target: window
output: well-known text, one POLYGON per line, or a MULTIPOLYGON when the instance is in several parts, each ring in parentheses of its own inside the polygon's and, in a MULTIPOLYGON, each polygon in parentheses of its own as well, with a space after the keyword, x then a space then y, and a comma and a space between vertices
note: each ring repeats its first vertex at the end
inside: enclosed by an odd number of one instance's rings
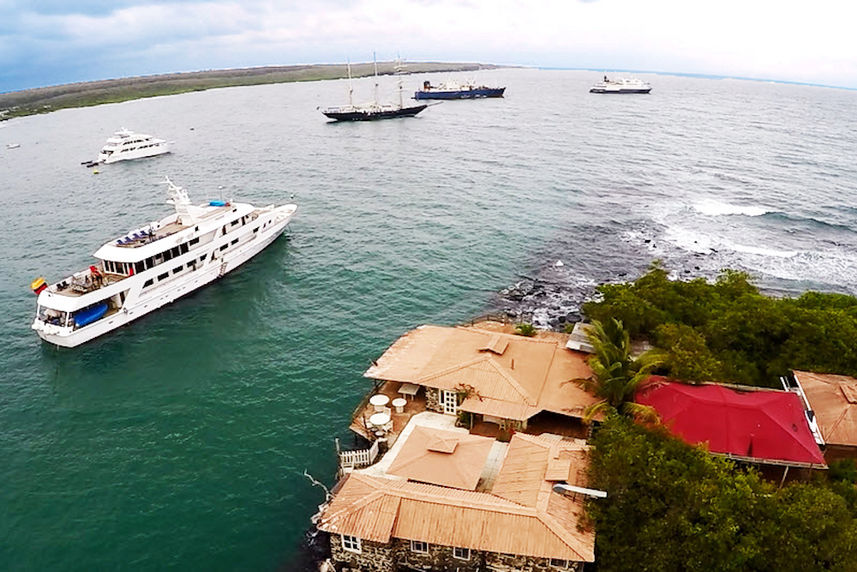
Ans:
POLYGON ((144 288, 151 286, 153 283, 153 279, 149 279, 145 281, 143 287, 144 288))
POLYGON ((148 257, 145 262, 146 266, 146 269, 148 269, 152 268, 155 264, 153 257, 148 257))
POLYGON ((342 545, 344 550, 357 553, 361 553, 361 539, 358 537, 347 535, 341 535, 342 545))
POLYGON ((158 280, 160 281, 165 279, 167 278, 169 274, 167 273, 163 273, 158 276, 158 280))
POLYGON ((228 244, 224 244, 218 249, 221 251, 226 250, 224 249, 228 248, 228 244))
POLYGON ((189 241, 189 245, 192 246, 198 244, 200 239, 197 237, 198 238, 194 238, 189 241))
POLYGON ((181 254, 187 253, 189 251, 189 247, 187 243, 182 243, 179 248, 181 254))
POLYGON ((173 274, 177 274, 185 267, 182 265, 179 266, 173 269, 173 274))
POLYGON ((199 258, 200 263, 201 262, 204 262, 206 257, 206 255, 204 255, 199 258))
POLYGON ((466 560, 470 560, 470 549, 465 548, 453 547, 453 557, 457 559, 466 560))
POLYGON ((410 548, 412 552, 419 553, 428 553, 428 545, 426 542, 410 540, 410 548))
POLYGON ((134 263, 136 273, 144 272, 145 268, 144 262, 140 261, 134 263))
POLYGON ((233 245, 237 244, 238 243, 238 239, 237 238, 233 240, 232 240, 230 244, 233 245))

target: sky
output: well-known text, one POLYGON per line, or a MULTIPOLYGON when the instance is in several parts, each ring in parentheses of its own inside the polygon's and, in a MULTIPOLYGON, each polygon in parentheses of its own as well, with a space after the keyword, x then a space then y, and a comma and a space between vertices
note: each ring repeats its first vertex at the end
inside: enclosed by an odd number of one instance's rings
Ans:
POLYGON ((846 0, 310 0, 299 1, 243 0, 0 0, 0 92, 81 81, 162 73, 271 65, 370 61, 375 51, 379 60, 393 60, 398 53, 405 61, 463 61, 548 67, 688 73, 788 81, 857 88, 857 2, 846 0))

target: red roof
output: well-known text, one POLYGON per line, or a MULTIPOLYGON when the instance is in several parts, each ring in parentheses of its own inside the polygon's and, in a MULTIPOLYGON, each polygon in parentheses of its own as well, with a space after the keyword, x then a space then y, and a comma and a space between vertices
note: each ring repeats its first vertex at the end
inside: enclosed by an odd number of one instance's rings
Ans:
POLYGON ((708 443, 709 451, 767 462, 825 465, 823 456, 810 430, 800 398, 796 394, 784 391, 739 391, 715 384, 690 385, 653 378, 654 383, 647 384, 637 395, 636 402, 653 407, 670 431, 690 444, 708 443))

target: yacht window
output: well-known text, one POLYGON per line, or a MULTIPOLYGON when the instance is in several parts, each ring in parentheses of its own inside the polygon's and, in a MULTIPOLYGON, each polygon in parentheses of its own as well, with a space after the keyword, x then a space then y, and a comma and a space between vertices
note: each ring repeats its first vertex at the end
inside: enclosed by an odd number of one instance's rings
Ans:
POLYGON ((153 257, 150 257, 145 260, 146 269, 149 269, 153 267, 154 265, 154 261, 153 257))
POLYGON ((160 281, 165 279, 167 278, 169 274, 167 273, 163 273, 158 276, 158 280, 160 281))
POLYGON ((176 257, 180 255, 180 252, 178 247, 175 247, 170 250, 170 253, 171 251, 173 257, 176 257))
POLYGON ((222 251, 229 247, 227 246, 229 245, 225 244, 223 245, 218 249, 221 251, 222 251))
POLYGON ((179 266, 173 269, 173 274, 177 274, 185 267, 182 265, 179 266))
POLYGON ((206 255, 204 255, 199 258, 200 263, 201 262, 204 262, 206 257, 206 255))
POLYGON ((198 243, 200 239, 197 237, 195 238, 194 238, 189 241, 189 245, 193 246, 194 245, 198 243))
POLYGON ((153 283, 153 279, 149 279, 145 281, 143 287, 144 288, 151 286, 153 283))
POLYGON ((236 220, 232 222, 230 226, 236 226, 239 222, 240 221, 236 220))
POLYGON ((140 261, 134 263, 136 273, 144 272, 145 268, 144 262, 140 261))
POLYGON ((259 229, 259 227, 257 227, 253 229, 253 233, 258 233, 259 229))
POLYGON ((183 254, 188 252, 189 251, 189 247, 187 243, 184 243, 180 245, 180 253, 183 254))
POLYGON ((229 244, 234 245, 238 242, 238 241, 237 237, 236 239, 235 239, 229 244))

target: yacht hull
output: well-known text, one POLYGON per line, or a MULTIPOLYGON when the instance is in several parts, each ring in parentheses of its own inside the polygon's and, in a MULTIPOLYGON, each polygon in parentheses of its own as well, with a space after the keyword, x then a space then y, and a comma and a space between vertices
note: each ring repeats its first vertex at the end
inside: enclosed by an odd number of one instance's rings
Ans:
POLYGON ((397 118, 400 117, 411 117, 416 115, 426 108, 426 104, 393 110, 369 111, 365 112, 357 111, 336 112, 332 111, 323 111, 322 113, 329 118, 338 121, 368 121, 397 118))
POLYGON ((190 293, 210 283, 238 267, 263 250, 283 234, 293 215, 294 210, 281 220, 278 220, 255 239, 247 242, 238 248, 212 260, 193 272, 184 276, 148 295, 141 296, 132 304, 127 303, 118 311, 71 332, 59 332, 57 328, 46 327, 34 328, 43 341, 62 347, 75 347, 121 327, 190 293))

